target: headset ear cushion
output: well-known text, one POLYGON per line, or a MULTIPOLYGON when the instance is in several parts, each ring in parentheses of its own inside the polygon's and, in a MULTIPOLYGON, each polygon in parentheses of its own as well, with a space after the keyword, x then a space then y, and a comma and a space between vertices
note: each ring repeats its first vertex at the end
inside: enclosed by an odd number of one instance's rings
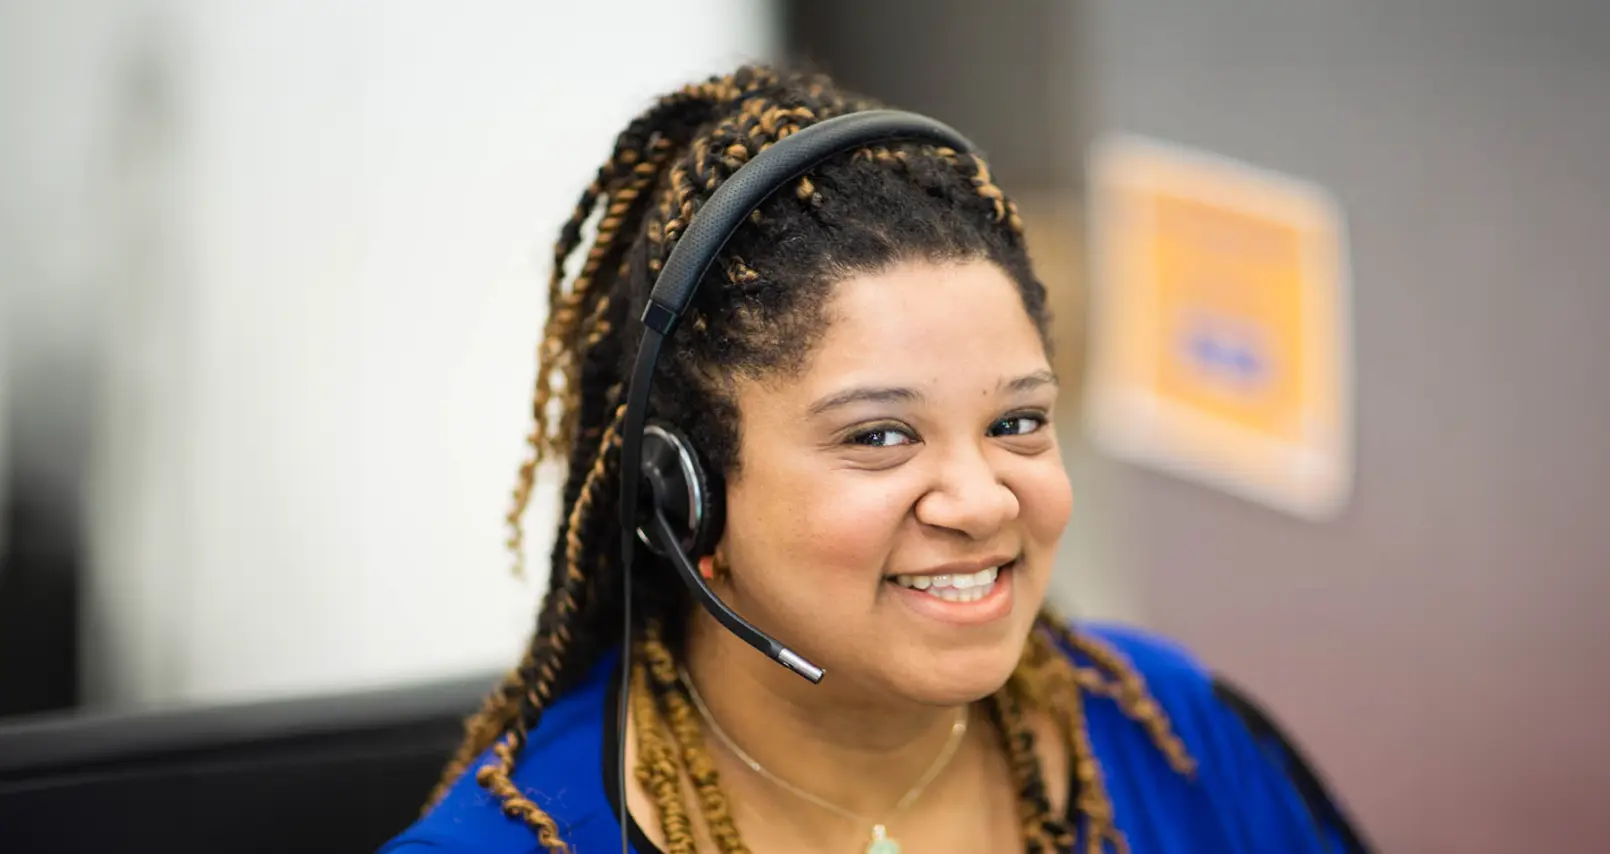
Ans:
POLYGON ((722 536, 725 520, 725 494, 723 478, 707 466, 690 443, 688 447, 692 471, 699 485, 697 494, 703 498, 699 516, 700 521, 694 534, 692 556, 696 559, 713 553, 722 536))
MULTIPOLYGON (((724 520, 724 489, 719 477, 712 478, 687 436, 670 424, 654 421, 645 426, 642 444, 642 478, 650 488, 642 494, 664 513, 676 532, 682 548, 694 560, 710 553, 719 540, 724 520)), ((658 553, 660 549, 645 540, 652 550, 658 553)))

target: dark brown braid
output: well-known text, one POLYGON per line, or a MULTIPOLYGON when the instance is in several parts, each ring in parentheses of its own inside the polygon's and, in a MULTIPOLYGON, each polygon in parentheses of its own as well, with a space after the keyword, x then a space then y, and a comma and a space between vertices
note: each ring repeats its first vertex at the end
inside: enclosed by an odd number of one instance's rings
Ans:
MULTIPOLYGON (((517 565, 536 469, 544 460, 564 458, 563 512, 550 558, 549 587, 522 663, 489 696, 443 776, 442 792, 476 762, 475 782, 499 798, 505 812, 530 825, 548 851, 566 851, 555 824, 511 780, 522 750, 546 709, 578 682, 613 645, 624 609, 615 487, 619 479, 622 386, 640 333, 632 323, 672 248, 716 188, 759 152, 814 122, 878 105, 841 91, 827 79, 748 67, 671 93, 626 127, 564 226, 555 245, 549 303, 533 396, 533 425, 508 516, 517 565), (595 236, 567 289, 565 265, 581 246, 584 224, 602 208, 595 236)), ((939 147, 903 144, 875 147, 829 159, 760 206, 712 265, 653 380, 650 413, 683 429, 716 472, 730 475, 738 463, 734 379, 798 370, 821 336, 834 282, 904 261, 990 261, 1010 276, 1047 349, 1049 323, 1045 291, 1030 267, 1017 209, 994 183, 985 159, 939 147)), ((1009 754, 1029 850, 1069 850, 1074 828, 1049 803, 1029 718, 1046 714, 1058 724, 1079 782, 1073 809, 1085 824, 1089 851, 1123 846, 1089 741, 1082 694, 1107 694, 1146 728, 1176 768, 1189 770, 1189 758, 1135 672, 1113 652, 1047 618, 1036 630, 1010 683, 988 701, 989 716, 1009 754), (1084 655, 1094 666, 1076 666, 1058 644, 1084 655)), ((670 568, 646 555, 630 603, 641 638, 629 672, 630 702, 640 750, 635 776, 655 802, 670 852, 693 851, 695 835, 682 795, 682 776, 692 782, 706 830, 722 852, 746 851, 675 669, 675 657, 692 605, 670 568)))
POLYGON ((1043 854, 1066 849, 1055 846, 1056 831, 1061 829, 1048 826, 1048 818, 1054 816, 1035 750, 1035 739, 1025 720, 1019 691, 1009 685, 988 699, 987 708, 991 724, 996 728, 1007 754, 1018 789, 1018 813, 1023 826, 1026 854, 1043 854))

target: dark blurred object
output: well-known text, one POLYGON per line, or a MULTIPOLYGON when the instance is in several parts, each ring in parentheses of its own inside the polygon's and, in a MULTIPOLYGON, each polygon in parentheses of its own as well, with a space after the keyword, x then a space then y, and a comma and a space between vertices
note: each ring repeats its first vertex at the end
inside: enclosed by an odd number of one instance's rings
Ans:
POLYGON ((1004 0, 987 4, 969 0, 887 0, 873 4, 850 0, 790 0, 783 5, 788 60, 831 74, 842 84, 899 107, 937 116, 967 135, 985 150, 998 183, 1011 195, 1040 194, 1080 182, 1084 134, 1080 105, 1086 60, 1078 39, 1085 4, 1048 0, 1004 0))
POLYGON ((50 499, 50 490, 32 488, 19 476, 0 495, 10 497, 0 507, 6 532, 4 548, 0 550, 0 717, 70 708, 78 703, 78 635, 77 602, 82 540, 68 502, 50 499))
POLYGON ((1324 850, 1354 854, 1369 854, 1376 849, 1366 840, 1362 829, 1343 806, 1320 771, 1312 764, 1305 752, 1285 730, 1253 696, 1227 676, 1218 673, 1213 680, 1213 693, 1218 700, 1231 708, 1247 728, 1261 751, 1289 777, 1324 842, 1324 850))
POLYGON ((0 849, 10 854, 41 852, 261 852, 310 854, 372 851, 413 821, 449 755, 461 739, 461 719, 475 708, 495 677, 488 675, 415 687, 322 698, 162 712, 38 717, 0 726, 0 849))

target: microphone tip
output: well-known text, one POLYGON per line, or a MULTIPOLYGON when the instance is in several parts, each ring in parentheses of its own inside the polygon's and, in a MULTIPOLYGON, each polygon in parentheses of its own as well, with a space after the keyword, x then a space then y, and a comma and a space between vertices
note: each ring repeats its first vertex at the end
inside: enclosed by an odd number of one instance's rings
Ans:
POLYGON ((814 684, 819 683, 825 674, 823 670, 787 648, 778 647, 777 658, 780 663, 802 676, 814 684))

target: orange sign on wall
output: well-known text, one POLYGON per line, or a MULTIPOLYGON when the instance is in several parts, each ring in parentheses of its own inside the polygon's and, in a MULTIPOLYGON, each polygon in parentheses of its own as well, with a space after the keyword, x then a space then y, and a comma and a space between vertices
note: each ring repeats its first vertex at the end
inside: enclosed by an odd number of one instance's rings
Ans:
POLYGON ((1330 517, 1345 504, 1352 482, 1350 342, 1345 228, 1336 203, 1317 186, 1214 156, 1129 136, 1103 142, 1092 160, 1094 282, 1089 418, 1093 434, 1101 447, 1118 456, 1180 474, 1305 517, 1330 517))

